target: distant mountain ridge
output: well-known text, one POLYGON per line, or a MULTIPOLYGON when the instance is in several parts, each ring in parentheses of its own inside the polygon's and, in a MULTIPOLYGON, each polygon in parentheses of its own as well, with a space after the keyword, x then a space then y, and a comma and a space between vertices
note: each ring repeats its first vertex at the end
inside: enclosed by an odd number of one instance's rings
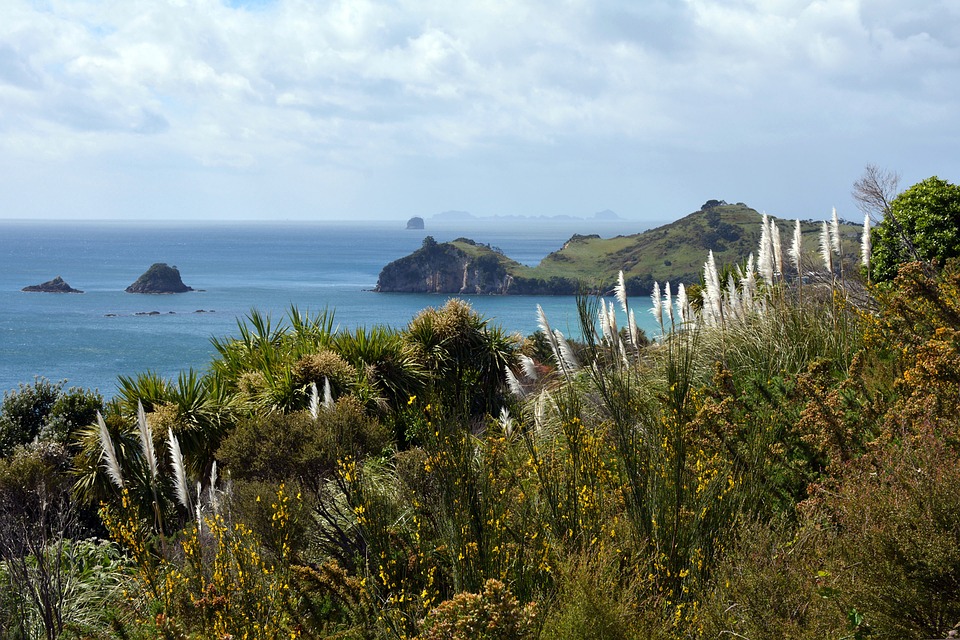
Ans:
POLYGON ((452 210, 442 212, 431 216, 431 220, 444 222, 472 220, 514 220, 518 221, 535 220, 577 221, 584 220, 625 220, 609 208, 589 216, 551 215, 530 216, 526 215, 500 215, 478 216, 466 211, 452 210))
MULTIPOLYGON (((697 283, 709 251, 713 251, 718 266, 744 262, 751 253, 756 253, 761 233, 762 214, 742 203, 729 204, 721 200, 709 200, 698 210, 672 223, 636 234, 604 239, 597 235, 576 235, 533 267, 525 266, 484 244, 463 237, 448 243, 437 243, 429 236, 420 249, 383 267, 375 291, 462 294, 573 295, 583 289, 606 292, 614 287, 620 270, 624 272, 628 292, 632 295, 646 295, 652 290, 654 282, 697 283)), ((807 221, 801 224, 805 261, 814 266, 821 222, 807 221)), ((845 262, 854 263, 858 258, 860 227, 841 223, 845 262)), ((794 221, 770 217, 777 222, 785 246, 790 245, 787 236, 793 232, 794 221)))

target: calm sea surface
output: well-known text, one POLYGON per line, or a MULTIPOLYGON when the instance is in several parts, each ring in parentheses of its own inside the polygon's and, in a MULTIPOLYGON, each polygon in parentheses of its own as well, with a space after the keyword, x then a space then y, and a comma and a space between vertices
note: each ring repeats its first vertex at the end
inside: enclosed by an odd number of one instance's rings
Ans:
MULTIPOLYGON (((237 335, 237 321, 256 308, 279 321, 293 304, 303 312, 333 311, 335 324, 343 328, 381 324, 402 328, 422 308, 442 305, 449 296, 372 293, 382 266, 417 249, 427 233, 441 242, 463 236, 500 248, 508 256, 532 266, 576 233, 611 236, 639 232, 651 225, 622 221, 492 223, 488 220, 432 225, 425 231, 404 230, 404 222, 230 223, 30 222, 0 221, 0 393, 42 376, 52 381, 67 380, 67 385, 98 389, 108 398, 116 392, 116 378, 149 370, 169 378, 188 368, 205 371, 214 353, 210 338, 237 335), (123 291, 155 261, 177 266, 186 284, 200 291, 162 296, 128 294, 123 291), (59 275, 84 295, 23 293, 21 287, 42 283, 59 275)), ((474 309, 509 331, 526 335, 537 329, 536 305, 542 305, 553 326, 569 334, 576 324, 575 303, 571 297, 467 296, 474 309)), ((651 315, 643 313, 637 322, 652 324, 651 315)))

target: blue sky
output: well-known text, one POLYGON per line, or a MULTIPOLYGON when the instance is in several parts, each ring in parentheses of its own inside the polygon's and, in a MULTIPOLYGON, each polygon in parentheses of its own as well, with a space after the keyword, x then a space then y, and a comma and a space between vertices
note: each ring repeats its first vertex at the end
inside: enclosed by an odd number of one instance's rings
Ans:
POLYGON ((952 0, 607 0, 448 1, 444 0, 4 0, 0 5, 0 218, 109 219, 398 219, 456 209, 480 215, 590 215, 605 208, 639 221, 677 218, 713 198, 745 203, 780 217, 826 218, 835 205, 843 218, 861 219, 848 194, 868 162, 901 173, 903 188, 933 174, 956 183, 960 176, 960 4, 952 0))

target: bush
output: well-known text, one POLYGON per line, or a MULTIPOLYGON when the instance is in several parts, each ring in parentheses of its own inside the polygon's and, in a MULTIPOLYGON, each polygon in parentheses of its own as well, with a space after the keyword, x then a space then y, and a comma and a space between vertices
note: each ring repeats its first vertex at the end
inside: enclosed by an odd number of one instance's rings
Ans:
POLYGON ((485 584, 481 594, 461 593, 442 603, 430 612, 423 622, 423 629, 420 640, 522 640, 536 637, 535 609, 533 605, 520 606, 519 602, 502 582, 490 578, 485 584))
POLYGON ((390 436, 378 421, 366 415, 358 400, 349 396, 343 396, 329 409, 322 409, 316 421, 306 412, 283 414, 275 412, 249 418, 241 423, 223 441, 216 455, 230 472, 233 478, 278 483, 285 480, 296 480, 311 484, 322 477, 329 476, 336 466, 338 460, 346 457, 361 458, 371 454, 379 454, 390 445, 390 436))

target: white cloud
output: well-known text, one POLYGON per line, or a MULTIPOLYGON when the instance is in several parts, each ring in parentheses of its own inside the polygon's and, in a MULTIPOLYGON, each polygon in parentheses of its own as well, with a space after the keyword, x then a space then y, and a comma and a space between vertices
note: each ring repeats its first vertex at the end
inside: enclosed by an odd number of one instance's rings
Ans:
MULTIPOLYGON (((960 11, 951 0, 904 3, 894 0, 657 0, 629 2, 519 0, 452 3, 439 0, 246 0, 50 0, 44 6, 29 0, 6 0, 0 10, 0 151, 12 161, 78 163, 93 172, 100 158, 110 161, 101 171, 115 171, 125 157, 173 168, 184 176, 194 169, 267 176, 269 172, 308 166, 339 178, 333 183, 363 184, 366 167, 402 175, 415 164, 445 157, 444 172, 475 171, 477 159, 508 166, 521 149, 547 163, 591 149, 614 153, 617 146, 638 171, 649 168, 637 159, 659 157, 679 166, 693 154, 735 154, 739 147, 781 153, 815 140, 856 144, 856 136, 885 135, 891 144, 953 127, 960 56, 960 11)), ((579 168, 587 190, 596 160, 579 168)))

